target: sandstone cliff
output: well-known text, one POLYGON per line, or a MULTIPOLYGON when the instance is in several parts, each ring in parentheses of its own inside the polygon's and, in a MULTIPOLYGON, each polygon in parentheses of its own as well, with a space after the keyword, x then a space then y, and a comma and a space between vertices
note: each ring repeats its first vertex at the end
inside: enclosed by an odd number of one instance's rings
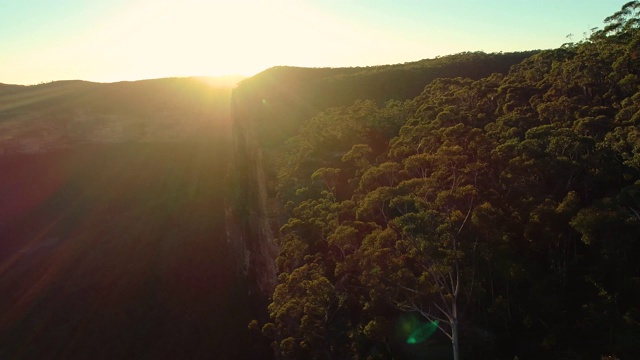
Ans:
POLYGON ((228 241, 237 254, 242 273, 248 277, 249 292, 258 295, 271 295, 276 283, 276 272, 274 260, 277 255, 277 247, 274 241, 274 234, 277 229, 277 210, 269 208, 269 204, 278 203, 272 194, 274 189, 269 189, 269 181, 266 170, 269 165, 265 160, 265 150, 258 145, 252 113, 256 109, 247 98, 240 102, 236 96, 232 101, 232 115, 234 122, 232 129, 232 155, 229 178, 230 185, 229 204, 227 208, 227 235, 228 241), (242 102, 242 106, 237 105, 242 102))

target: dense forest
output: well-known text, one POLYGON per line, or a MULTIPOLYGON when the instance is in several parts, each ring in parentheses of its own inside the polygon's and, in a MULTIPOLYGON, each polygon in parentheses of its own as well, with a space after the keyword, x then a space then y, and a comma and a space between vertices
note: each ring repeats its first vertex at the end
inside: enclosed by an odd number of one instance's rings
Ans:
MULTIPOLYGON (((466 77, 438 78, 428 83, 421 94, 410 100, 389 96, 387 102, 375 97, 324 110, 306 121, 284 145, 272 150, 277 180, 273 187, 284 213, 276 241, 280 252, 276 260, 277 284, 268 304, 269 317, 251 322, 250 326, 270 338, 278 358, 341 359, 495 358, 630 359, 640 353, 640 187, 640 1, 630 1, 582 41, 532 54, 504 75, 496 73, 473 79, 466 77)), ((250 87, 241 83, 238 94, 250 87)), ((270 99, 265 97, 261 105, 270 106, 270 99)))
POLYGON ((401 101, 413 98, 422 92, 424 85, 435 79, 447 76, 462 75, 479 79, 497 72, 506 74, 511 67, 537 51, 489 54, 479 52, 471 52, 401 64, 359 68, 314 68, 274 67, 241 82, 233 91, 231 109, 233 119, 231 161, 229 176, 229 219, 226 230, 231 234, 232 242, 237 248, 248 250, 241 262, 245 263, 251 292, 257 296, 256 302, 261 303, 263 295, 271 295, 276 281, 275 260, 278 250, 273 240, 280 227, 286 220, 287 214, 282 211, 282 205, 276 194, 278 160, 290 150, 283 145, 298 132, 305 121, 327 108, 349 105, 358 99, 395 99, 401 101))
POLYGON ((398 100, 412 99, 423 91, 426 84, 438 78, 461 77, 479 79, 495 73, 507 73, 511 66, 538 52, 536 51, 487 54, 483 52, 468 52, 401 64, 366 67, 340 68, 303 68, 283 66, 273 67, 242 81, 233 93, 234 121, 241 121, 246 117, 250 117, 256 128, 254 135, 260 145, 267 147, 278 147, 287 139, 297 132, 301 123, 326 108, 351 105, 357 99, 367 99, 382 103, 391 99, 398 100))

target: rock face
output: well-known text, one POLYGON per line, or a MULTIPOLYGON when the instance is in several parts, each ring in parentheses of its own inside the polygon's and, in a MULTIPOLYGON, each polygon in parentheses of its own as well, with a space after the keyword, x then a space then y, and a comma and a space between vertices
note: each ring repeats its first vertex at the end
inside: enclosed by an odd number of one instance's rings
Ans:
POLYGON ((274 290, 276 283, 275 259, 278 250, 274 240, 277 211, 270 211, 268 204, 276 202, 274 198, 269 196, 273 189, 268 189, 269 180, 266 171, 268 165, 265 160, 264 150, 258 147, 257 138, 250 114, 251 110, 244 101, 241 108, 235 98, 232 102, 232 117, 234 121, 232 132, 232 155, 229 179, 231 191, 229 195, 229 203, 227 207, 227 237, 230 244, 235 250, 239 257, 242 272, 247 276, 249 292, 259 297, 269 296, 274 290))

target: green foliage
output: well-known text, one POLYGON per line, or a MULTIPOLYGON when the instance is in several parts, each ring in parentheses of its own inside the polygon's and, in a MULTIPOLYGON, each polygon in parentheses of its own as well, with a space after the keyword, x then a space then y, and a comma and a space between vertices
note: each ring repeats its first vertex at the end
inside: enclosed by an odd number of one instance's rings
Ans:
POLYGON ((365 357, 372 354, 365 349, 386 349, 384 355, 404 357, 406 348, 394 340, 389 321, 403 312, 417 314, 434 324, 456 345, 460 335, 463 351, 507 358, 526 351, 514 340, 527 338, 526 352, 535 357, 587 357, 591 354, 614 353, 624 357, 633 356, 640 331, 640 268, 635 258, 640 252, 640 104, 638 2, 633 0, 607 21, 607 26, 582 42, 535 54, 514 67, 506 76, 495 74, 482 79, 448 78, 432 80, 414 100, 379 107, 372 101, 359 101, 350 106, 328 109, 307 121, 287 146, 280 173, 279 197, 288 204, 288 223, 281 229, 280 284, 271 308, 279 339, 295 338, 310 345, 313 331, 341 328, 314 345, 314 356, 327 353, 365 357), (287 320, 300 329, 307 329, 300 320, 315 321, 306 335, 282 326, 287 320), (322 292, 307 291, 308 279, 322 279, 322 292), (315 270, 302 281, 297 273, 315 270), (302 303, 318 306, 304 311, 302 303))
MULTIPOLYGON (((252 119, 259 143, 270 148, 276 147, 290 137, 295 135, 300 125, 307 119, 329 108, 336 107, 349 106, 359 99, 368 99, 381 104, 391 104, 386 115, 381 112, 382 119, 391 114, 406 111, 405 107, 401 105, 403 101, 411 99, 420 94, 426 84, 438 78, 454 77, 458 76, 479 79, 495 73, 507 73, 512 66, 538 51, 487 54, 480 52, 469 52, 402 64, 368 67, 340 68, 301 68, 280 66, 269 69, 241 82, 233 94, 233 109, 235 118, 240 120, 252 119)), ((396 124, 392 121, 385 124, 382 131, 377 134, 381 140, 386 136, 394 136, 396 124)), ((391 117, 404 122, 406 118, 391 117)))

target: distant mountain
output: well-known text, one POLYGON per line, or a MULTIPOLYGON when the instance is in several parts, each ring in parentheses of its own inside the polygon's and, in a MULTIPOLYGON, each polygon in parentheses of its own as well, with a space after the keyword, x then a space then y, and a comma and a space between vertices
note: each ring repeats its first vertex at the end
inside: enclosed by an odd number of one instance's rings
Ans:
POLYGON ((35 153, 64 148, 83 143, 99 143, 177 141, 199 136, 203 129, 214 128, 216 132, 227 133, 229 124, 229 101, 232 87, 241 79, 237 76, 217 78, 200 77, 184 78, 172 78, 112 83, 95 83, 83 81, 61 81, 31 86, 0 84, 0 153, 35 153))

